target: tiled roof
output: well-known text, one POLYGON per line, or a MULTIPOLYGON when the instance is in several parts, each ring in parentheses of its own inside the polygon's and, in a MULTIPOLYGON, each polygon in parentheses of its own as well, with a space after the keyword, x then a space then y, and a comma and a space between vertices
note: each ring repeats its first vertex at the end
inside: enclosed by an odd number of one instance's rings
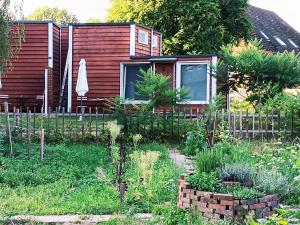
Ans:
POLYGON ((252 6, 248 6, 248 13, 253 23, 253 27, 252 36, 262 41, 263 46, 265 50, 275 52, 281 52, 285 50, 292 51, 300 52, 300 33, 298 32, 281 18, 275 13, 271 11, 256 7, 252 6))

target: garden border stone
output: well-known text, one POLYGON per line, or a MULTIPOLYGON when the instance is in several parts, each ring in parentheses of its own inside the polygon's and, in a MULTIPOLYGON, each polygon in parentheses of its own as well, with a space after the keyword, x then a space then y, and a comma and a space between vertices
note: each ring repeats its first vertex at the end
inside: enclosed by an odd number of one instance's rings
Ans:
POLYGON ((179 182, 179 188, 178 199, 177 204, 179 208, 184 209, 188 209, 200 215, 204 218, 213 222, 218 219, 230 219, 239 221, 244 220, 246 216, 250 213, 254 214, 255 219, 265 218, 272 215, 276 213, 274 209, 279 207, 279 197, 275 194, 271 195, 267 195, 256 199, 240 200, 235 198, 234 195, 228 194, 217 193, 207 192, 196 190, 192 188, 191 184, 186 181, 186 177, 190 174, 181 174, 179 182))

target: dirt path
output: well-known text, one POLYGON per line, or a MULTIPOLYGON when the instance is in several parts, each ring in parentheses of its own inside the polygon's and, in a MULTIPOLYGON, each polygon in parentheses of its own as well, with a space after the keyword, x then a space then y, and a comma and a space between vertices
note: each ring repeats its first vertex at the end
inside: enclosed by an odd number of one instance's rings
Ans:
MULTIPOLYGON (((30 225, 34 222, 49 224, 74 225, 72 224, 81 225, 94 225, 100 222, 106 222, 112 219, 126 217, 123 215, 64 215, 58 216, 52 215, 44 216, 22 215, 17 215, 19 216, 15 216, 8 218, 10 219, 1 218, 0 216, 0 225, 2 221, 8 222, 12 221, 13 222, 8 224, 18 224, 18 222, 21 222, 28 221, 28 223, 24 223, 30 225)), ((140 214, 136 214, 135 217, 139 219, 144 220, 150 219, 152 218, 152 214, 142 213, 140 214)))
POLYGON ((174 148, 170 148, 169 152, 169 156, 174 163, 175 166, 180 167, 181 167, 185 168, 186 172, 190 173, 194 171, 194 161, 182 154, 176 149, 174 148))

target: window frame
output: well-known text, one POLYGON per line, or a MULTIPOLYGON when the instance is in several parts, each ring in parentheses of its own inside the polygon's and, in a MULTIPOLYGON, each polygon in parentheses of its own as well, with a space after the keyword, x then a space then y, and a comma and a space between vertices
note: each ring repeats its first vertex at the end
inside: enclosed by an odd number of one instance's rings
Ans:
POLYGON ((207 87, 206 100, 204 101, 199 101, 187 100, 183 102, 177 102, 177 104, 209 104, 210 100, 210 88, 211 90, 210 84, 211 72, 211 68, 210 61, 186 61, 182 62, 176 62, 176 89, 182 88, 181 87, 181 69, 182 65, 207 65, 207 87))
POLYGON ((145 104, 149 103, 149 100, 139 100, 129 99, 125 99, 125 94, 126 86, 125 88, 126 82, 126 66, 129 65, 150 65, 150 69, 152 70, 153 68, 151 64, 151 62, 123 62, 121 63, 120 64, 120 97, 122 101, 123 104, 145 104))
POLYGON ((138 43, 140 44, 147 45, 148 47, 149 43, 149 33, 146 31, 139 29, 138 30, 138 43), (145 42, 141 40, 140 35, 140 34, 144 34, 145 36, 145 42))
POLYGON ((152 40, 152 44, 153 48, 158 48, 158 36, 157 35, 153 35, 152 40))

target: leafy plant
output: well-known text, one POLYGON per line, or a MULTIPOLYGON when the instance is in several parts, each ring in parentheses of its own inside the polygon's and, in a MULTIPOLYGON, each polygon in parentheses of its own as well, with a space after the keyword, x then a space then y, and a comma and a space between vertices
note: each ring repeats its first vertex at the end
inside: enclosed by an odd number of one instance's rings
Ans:
POLYGON ((254 187, 258 190, 263 192, 267 194, 277 194, 281 198, 285 197, 289 192, 291 190, 291 186, 288 180, 288 178, 275 171, 269 170, 259 170, 254 180, 254 187))
POLYGON ((235 199, 243 199, 241 200, 252 199, 257 198, 262 196, 265 194, 262 192, 260 192, 253 188, 244 187, 240 185, 229 185, 227 186, 221 186, 218 190, 218 192, 223 193, 230 194, 234 195, 235 199))
POLYGON ((160 74, 155 73, 152 69, 148 69, 147 71, 141 70, 140 71, 141 80, 136 82, 137 95, 143 99, 149 100, 149 103, 147 105, 149 110, 154 109, 161 106, 175 106, 179 102, 183 102, 188 93, 188 90, 183 88, 179 89, 173 90, 171 83, 171 77, 166 75, 160 74))
POLYGON ((203 127, 199 127, 197 130, 188 132, 187 135, 185 143, 186 147, 183 149, 183 153, 187 155, 191 155, 193 156, 197 154, 199 152, 208 148, 208 146, 206 140, 206 132, 204 128, 203 127))
POLYGON ((207 149, 198 153, 196 157, 196 173, 198 173, 200 174, 204 172, 206 173, 210 173, 215 171, 222 166, 223 153, 222 150, 218 149, 207 149))
POLYGON ((283 91, 286 88, 293 88, 298 86, 300 82, 300 56, 293 52, 288 52, 286 51, 282 53, 270 54, 262 49, 261 42, 255 41, 250 41, 250 43, 240 47, 235 46, 231 44, 222 48, 222 53, 220 56, 219 66, 217 71, 220 81, 223 85, 222 89, 225 91, 233 90, 237 91, 240 86, 244 87, 249 95, 246 99, 255 105, 264 104, 268 99, 272 98, 283 91))
POLYGON ((193 188, 195 188, 198 190, 204 191, 208 191, 212 192, 218 190, 219 184, 219 182, 218 177, 216 172, 211 172, 209 173, 204 172, 200 173, 195 173, 195 174, 188 177, 187 180, 189 182, 192 184, 193 188))
POLYGON ((245 164, 226 164, 220 169, 219 176, 222 181, 232 181, 241 182, 241 183, 250 181, 252 182, 255 175, 255 171, 254 168, 245 164))
POLYGON ((139 144, 143 137, 141 134, 136 134, 132 136, 132 139, 135 150, 137 150, 137 148, 139 144))

